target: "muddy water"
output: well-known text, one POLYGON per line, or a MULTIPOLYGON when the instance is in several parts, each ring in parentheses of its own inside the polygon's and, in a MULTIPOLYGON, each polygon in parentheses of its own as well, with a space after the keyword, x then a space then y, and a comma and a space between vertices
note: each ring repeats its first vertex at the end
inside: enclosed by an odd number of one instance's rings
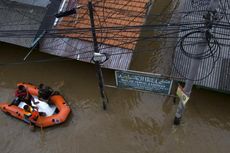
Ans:
MULTIPOLYGON (((155 30, 145 28, 145 30, 142 30, 141 34, 141 38, 139 42, 137 44, 135 49, 135 53, 133 57, 133 61, 131 64, 131 68, 137 70, 156 73, 159 73, 167 75, 169 74, 171 67, 171 62, 173 49, 167 47, 172 47, 172 43, 167 43, 167 41, 165 38, 149 39, 145 37, 147 37, 151 38, 151 37, 155 38, 158 35, 162 35, 166 33, 166 29, 161 28, 155 28, 155 30), (160 48, 169 48, 163 50, 160 48)), ((176 6, 178 6, 180 1, 178 0, 155 0, 150 11, 146 21, 145 24, 149 25, 156 24, 164 24, 170 22, 171 14, 175 11, 176 6)), ((177 21, 171 21, 171 22, 175 23, 177 21)), ((179 17, 175 17, 176 20, 179 17)), ((172 41, 171 39, 170 42, 172 41)))
MULTIPOLYGON (((70 153, 196 153, 228 153, 230 144, 230 96, 199 89, 194 89, 193 95, 187 107, 181 127, 175 128, 172 124, 176 107, 170 98, 149 93, 145 93, 111 88, 106 88, 109 99, 109 107, 107 111, 102 111, 98 90, 94 66, 89 64, 69 60, 71 61, 60 61, 45 63, 34 63, 11 65, 0 65, 0 101, 8 101, 12 100, 12 96, 17 82, 21 81, 30 82, 35 84, 44 83, 51 86, 62 93, 71 106, 72 112, 67 122, 59 126, 43 129, 38 128, 35 132, 31 132, 26 124, 0 112, 0 153, 22 153, 26 152, 43 153, 61 153, 65 152, 70 153)), ((19 47, 15 47, 1 43, 0 48, 1 54, 0 59, 0 63, 20 62, 26 54, 28 50, 19 47)), ((144 54, 142 60, 134 59, 132 68, 145 71, 151 71, 155 69, 151 62, 155 60, 156 55, 150 54, 148 55, 144 54), (138 66, 139 64, 144 66, 138 66)), ((54 58, 52 56, 41 53, 35 51, 30 58, 32 60, 48 58, 54 58)), ((114 84, 113 71, 108 70, 104 72, 107 84, 114 84)))

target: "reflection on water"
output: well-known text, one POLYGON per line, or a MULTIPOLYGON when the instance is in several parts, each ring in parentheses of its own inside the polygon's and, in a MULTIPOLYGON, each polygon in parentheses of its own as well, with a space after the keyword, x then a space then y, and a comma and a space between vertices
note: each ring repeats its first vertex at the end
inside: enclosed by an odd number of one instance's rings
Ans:
MULTIPOLYGON (((166 75, 170 72, 171 66, 171 61, 172 47, 171 49, 172 45, 171 43, 166 43, 167 39, 163 37, 160 38, 154 39, 157 35, 161 35, 163 36, 167 33, 171 33, 170 32, 163 28, 157 28, 153 29, 149 28, 146 28, 142 30, 141 37, 140 41, 137 44, 133 58, 133 62, 131 64, 131 69, 148 72, 165 74, 166 75), (163 49, 162 51, 162 48, 169 48, 167 49, 163 49)), ((157 24, 164 24, 169 22, 173 11, 174 11, 176 7, 179 2, 179 0, 154 0, 153 6, 152 7, 152 11, 148 12, 150 13, 146 21, 147 26, 148 25, 157 24)))

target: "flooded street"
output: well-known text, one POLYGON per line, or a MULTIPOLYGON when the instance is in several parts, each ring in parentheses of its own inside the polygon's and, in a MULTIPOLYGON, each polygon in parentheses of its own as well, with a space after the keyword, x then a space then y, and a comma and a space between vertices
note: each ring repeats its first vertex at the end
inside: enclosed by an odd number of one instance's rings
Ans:
MULTIPOLYGON (((181 126, 177 127, 173 127, 173 121, 177 105, 174 104, 172 98, 151 93, 140 92, 106 87, 106 91, 109 99, 108 110, 103 112, 98 88, 94 65, 89 64, 72 60, 62 60, 47 62, 42 61, 34 63, 19 64, 27 53, 28 49, 13 46, 8 44, 0 43, 1 58, 0 67, 0 102, 12 101, 17 82, 30 82, 37 85, 43 83, 52 87, 56 90, 60 91, 70 105, 72 111, 68 119, 64 124, 44 129, 37 128, 35 132, 31 132, 28 126, 21 121, 0 112, 0 153, 22 153, 26 152, 41 153, 229 153, 230 143, 230 95, 223 94, 194 88, 191 99, 187 106, 181 126), (4 65, 1 63, 15 63, 4 65)), ((163 55, 149 52, 135 58, 130 68, 150 72, 159 72, 156 64, 161 62, 163 55)), ((50 59, 55 57, 36 51, 35 50, 28 60, 50 59)), ((114 85, 114 72, 110 70, 103 70, 106 84, 114 85)), ((155 44, 151 46, 159 47, 161 44, 155 44)), ((160 6, 156 8, 164 8, 164 6, 160 6)), ((170 1, 168 0, 165 5, 170 1)))
MULTIPOLYGON (((92 152, 99 153, 103 152, 114 153, 124 153, 128 152, 139 153, 165 152, 176 153, 192 153, 197 152, 208 153, 227 153, 230 145, 230 114, 229 110, 230 106, 230 96, 199 89, 195 90, 186 110, 183 122, 181 126, 177 128, 173 127, 172 123, 174 116, 176 105, 173 104, 172 99, 150 93, 146 93, 110 88, 106 88, 109 99, 109 107, 107 111, 103 111, 101 105, 98 92, 97 82, 93 65, 72 61, 58 61, 60 62, 39 63, 1 66, 0 84, 1 90, 0 95, 1 101, 11 101, 17 82, 22 81, 38 84, 42 82, 53 87, 61 92, 71 106, 72 112, 67 122, 61 125, 41 130, 37 128, 36 132, 31 132, 26 124, 1 112, 0 115, 0 129, 1 133, 0 146, 1 153, 11 153, 16 152, 21 153, 26 151, 38 153, 40 152, 49 153, 53 152, 60 153, 64 152, 75 153, 83 153, 92 152)), ((27 50, 17 47, 1 44, 1 63, 20 61, 26 53, 27 50)), ((50 55, 34 52, 31 59, 52 58, 50 55)), ((107 84, 113 83, 113 71, 105 71, 105 76, 107 84)))

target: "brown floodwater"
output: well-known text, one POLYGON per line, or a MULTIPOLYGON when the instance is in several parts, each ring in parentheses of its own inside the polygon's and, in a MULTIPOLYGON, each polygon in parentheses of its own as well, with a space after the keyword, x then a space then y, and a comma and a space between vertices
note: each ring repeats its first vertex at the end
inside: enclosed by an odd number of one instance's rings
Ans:
MULTIPOLYGON (((108 110, 103 112, 98 88, 94 65, 89 64, 72 60, 63 60, 48 62, 43 62, 20 64, 14 62, 21 62, 28 50, 20 47, 16 47, 5 43, 0 43, 0 101, 11 101, 13 97, 16 83, 22 81, 36 84, 43 83, 48 85, 61 92, 70 105, 72 110, 71 114, 66 123, 57 126, 44 129, 37 128, 35 132, 31 132, 26 124, 21 121, 0 112, 0 153, 22 153, 26 152, 41 153, 149 153, 228 153, 230 148, 230 96, 202 89, 195 88, 186 109, 181 126, 177 127, 172 125, 177 105, 174 104, 172 98, 151 93, 141 92, 106 87, 106 92, 109 99, 108 110), (2 65, 2 63, 16 63, 12 65, 2 65)), ((157 63, 161 62, 163 56, 159 53, 149 53, 138 55, 140 56, 134 58, 131 68, 151 72, 157 71, 157 63)), ((106 84, 114 85, 114 72, 110 70, 103 70, 106 84)), ((36 51, 35 50, 29 60, 45 59, 55 57, 36 51)), ((155 7, 158 11, 165 6, 159 0, 155 7)), ((170 1, 164 1, 166 5, 170 1)))

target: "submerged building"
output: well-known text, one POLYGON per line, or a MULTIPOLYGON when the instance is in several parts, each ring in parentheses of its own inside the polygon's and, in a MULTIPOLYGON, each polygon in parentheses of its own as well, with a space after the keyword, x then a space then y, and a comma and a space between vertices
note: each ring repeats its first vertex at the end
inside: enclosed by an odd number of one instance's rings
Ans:
MULTIPOLYGON (((39 0, 35 1, 27 0, 0 0, 1 11, 0 16, 1 21, 0 26, 0 41, 10 43, 29 48, 33 47, 39 39, 39 50, 46 53, 90 63, 94 52, 89 13, 87 5, 89 0, 39 0), (76 14, 71 14, 65 17, 57 18, 54 16, 59 12, 63 13, 70 10, 75 10, 76 14)), ((113 69, 128 70, 134 53, 135 48, 140 36, 141 31, 153 2, 152 0, 131 0, 127 1, 121 0, 93 0, 93 8, 96 33, 100 52, 108 54, 109 58, 102 66, 106 68, 113 69)), ((203 87, 225 92, 230 92, 230 68, 229 39, 227 34, 230 30, 226 28, 215 27, 215 37, 218 38, 218 42, 221 46, 220 51, 211 58, 203 60, 199 69, 195 84, 203 87)), ((205 1, 185 1, 179 5, 184 5, 182 12, 191 12, 181 16, 181 24, 186 23, 203 22, 203 12, 209 4, 210 0, 205 1)), ((186 76, 189 72, 191 61, 181 50, 181 46, 176 46, 173 61, 172 76, 175 78, 183 78, 178 81, 185 81, 186 76)), ((179 29, 178 40, 190 32, 189 30, 184 31, 183 29, 194 29, 200 25, 187 24, 179 29)), ((220 14, 221 18, 220 23, 229 23, 229 5, 225 10, 225 14, 221 13, 221 3, 217 10, 220 14)), ((195 50, 193 45, 186 45, 185 49, 190 51, 195 50)), ((191 42, 195 40, 189 37, 185 41, 191 42)))
POLYGON ((37 3, 35 4, 31 3, 31 1, 15 0, 1 0, 0 3, 0 20, 1 18, 0 28, 1 34, 0 41, 10 43, 21 46, 30 48, 35 38, 40 27, 47 10, 46 6, 49 4, 47 0, 43 1, 42 4, 37 3), (47 1, 46 3, 44 2, 47 1))
MULTIPOLYGON (((222 2, 217 2, 220 4, 216 6, 216 12, 214 12, 216 16, 216 21, 213 21, 210 31, 211 36, 209 42, 203 52, 200 59, 198 58, 201 62, 199 68, 196 78, 194 79, 195 85, 206 88, 227 93, 230 93, 230 55, 229 48, 230 50, 229 41, 229 28, 225 28, 229 25, 229 15, 230 11, 228 5, 223 6, 222 2)), ((192 59, 197 57, 197 43, 201 42, 201 38, 200 34, 202 30, 205 30, 204 25, 205 27, 205 15, 210 4, 210 0, 204 1, 186 1, 181 4, 183 9, 184 10, 180 11, 185 13, 181 16, 181 24, 185 24, 179 28, 181 32, 178 35, 178 44, 175 50, 174 57, 172 75, 177 78, 184 78, 178 81, 184 81, 191 78, 187 78, 191 67, 192 59)))
MULTIPOLYGON (((99 49, 101 53, 107 53, 109 56, 109 60, 103 64, 103 67, 113 69, 122 69, 126 70, 129 69, 129 64, 130 64, 135 46, 140 34, 141 30, 140 26, 141 26, 145 23, 145 19, 149 9, 151 6, 151 1, 147 0, 129 0, 131 1, 117 0, 104 1, 94 0, 93 3, 95 26, 96 30, 97 40, 99 44, 99 49), (132 26, 138 28, 127 28, 127 26, 131 27, 132 26)), ((67 10, 76 9, 76 14, 61 18, 55 21, 53 28, 59 32, 53 34, 53 36, 50 35, 45 37, 42 42, 40 47, 40 51, 59 56, 76 59, 82 61, 87 62, 91 62, 93 55, 93 46, 90 21, 88 7, 87 9, 88 0, 63 0, 59 11, 63 12, 67 10)))
MULTIPOLYGON (((2 0, 0 3, 1 8, 0 18, 2 22, 0 29, 4 33, 0 34, 7 37, 1 36, 0 41, 10 43, 29 48, 33 47, 39 41, 39 47, 40 51, 51 54, 63 57, 70 58, 86 62, 90 62, 94 52, 92 35, 90 30, 91 26, 87 4, 88 4, 88 0, 39 0, 35 1, 27 0, 2 0), (76 10, 76 14, 70 15, 66 17, 59 18, 55 18, 55 14, 73 9, 76 10)), ((142 25, 144 25, 148 12, 152 4, 152 0, 132 0, 128 1, 120 0, 111 0, 107 1, 93 0, 94 17, 97 39, 99 46, 100 53, 107 53, 109 60, 101 66, 107 68, 128 70, 136 44, 140 35, 142 25)))

